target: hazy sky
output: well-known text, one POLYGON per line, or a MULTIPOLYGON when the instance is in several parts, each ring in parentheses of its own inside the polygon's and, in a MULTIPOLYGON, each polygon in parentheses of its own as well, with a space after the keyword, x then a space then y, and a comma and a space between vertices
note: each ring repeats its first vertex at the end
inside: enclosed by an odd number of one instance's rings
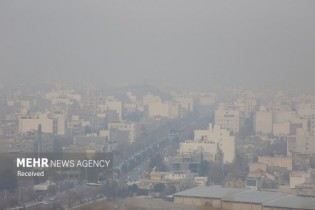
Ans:
POLYGON ((51 1, 39 0, 18 1, 12 0, 0 0, 0 81, 40 80, 81 81, 112 83, 155 83, 194 86, 222 85, 263 86, 288 86, 300 88, 315 88, 315 1, 311 0, 233 0, 229 1, 195 0, 98 0, 81 1, 77 0, 55 0, 51 1))

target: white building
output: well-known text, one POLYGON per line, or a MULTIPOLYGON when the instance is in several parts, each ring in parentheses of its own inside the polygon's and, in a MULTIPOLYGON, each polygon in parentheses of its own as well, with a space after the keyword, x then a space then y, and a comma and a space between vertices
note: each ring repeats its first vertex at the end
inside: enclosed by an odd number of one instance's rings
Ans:
POLYGON ((115 111, 117 113, 119 121, 120 120, 122 120, 123 105, 122 101, 119 100, 114 97, 107 97, 105 105, 107 111, 108 110, 115 111))
POLYGON ((168 118, 173 119, 179 117, 180 112, 180 108, 178 103, 170 101, 165 101, 167 102, 151 102, 148 107, 149 107, 149 117, 153 118, 157 117, 168 118))
POLYGON ((307 133, 298 133, 297 135, 293 136, 289 136, 287 142, 287 154, 290 155, 295 152, 305 154, 315 154, 315 137, 314 135, 310 135, 307 133))
POLYGON ((161 98, 158 96, 150 94, 148 94, 144 96, 143 99, 143 105, 144 105, 148 106, 149 104, 158 102, 162 102, 161 98))
POLYGON ((202 106, 210 106, 214 104, 216 100, 216 97, 214 93, 201 93, 199 97, 199 105, 202 106))
POLYGON ((46 94, 46 98, 52 102, 52 104, 59 104, 61 103, 70 105, 71 104, 75 101, 81 102, 81 95, 77 94, 70 90, 59 90, 57 91, 53 91, 46 94))
POLYGON ((36 113, 36 114, 24 116, 19 119, 19 125, 18 129, 19 133, 24 133, 37 131, 38 130, 38 126, 41 125, 42 132, 45 133, 53 133, 54 129, 53 122, 54 121, 53 119, 48 117, 48 114, 44 113, 36 113))
POLYGON ((296 185, 302 184, 305 183, 306 179, 311 177, 311 173, 310 172, 300 171, 292 171, 290 174, 290 188, 292 189, 296 187, 296 185))
POLYGON ((210 141, 197 140, 193 141, 189 140, 185 140, 187 141, 180 143, 180 151, 179 149, 180 154, 193 154, 195 153, 202 154, 204 159, 210 161, 215 161, 215 155, 216 155, 218 151, 218 147, 217 143, 210 141))
POLYGON ((192 112, 194 108, 194 100, 192 95, 186 94, 176 94, 173 99, 175 102, 179 103, 180 107, 186 111, 188 112, 192 112))
POLYGON ((282 122, 280 123, 273 123, 273 135, 276 136, 285 136, 290 134, 290 124, 291 126, 290 122, 282 122))
POLYGON ((127 121, 115 121, 117 122, 112 122, 108 124, 108 133, 109 139, 110 141, 119 142, 133 143, 134 141, 138 136, 138 131, 136 123, 127 121))
POLYGON ((226 129, 233 132, 233 133, 237 133, 240 131, 240 127, 242 126, 244 118, 243 114, 245 113, 238 110, 228 109, 217 109, 215 112, 215 123, 216 125, 220 125, 221 128, 226 129))
POLYGON ((212 149, 208 152, 212 152, 214 149, 214 145, 217 145, 223 153, 223 162, 226 163, 231 163, 234 161, 235 157, 235 136, 231 135, 229 130, 221 128, 219 127, 221 126, 217 125, 212 126, 212 124, 209 124, 209 129, 207 130, 195 130, 194 133, 194 141, 198 143, 201 139, 204 142, 213 142, 213 144, 211 143, 206 143, 203 145, 212 145, 207 147, 211 148, 212 149))
POLYGON ((255 114, 254 120, 255 124, 255 132, 257 133, 266 134, 270 134, 272 133, 273 119, 272 112, 268 111, 257 111, 255 114))

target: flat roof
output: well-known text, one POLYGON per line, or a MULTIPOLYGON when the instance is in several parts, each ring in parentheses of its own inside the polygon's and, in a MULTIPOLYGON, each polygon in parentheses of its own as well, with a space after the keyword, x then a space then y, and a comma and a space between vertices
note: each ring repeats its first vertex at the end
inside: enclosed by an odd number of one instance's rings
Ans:
POLYGON ((232 188, 226 188, 218 185, 214 185, 212 186, 196 187, 180 192, 174 194, 173 196, 176 197, 190 197, 209 198, 222 199, 227 196, 232 194, 241 192, 245 190, 246 189, 232 188))
POLYGON ((284 194, 276 192, 263 191, 259 191, 247 190, 242 192, 241 192, 230 195, 222 199, 224 201, 237 202, 248 203, 252 203, 261 204, 267 201, 268 201, 279 198, 284 196, 284 194))
POLYGON ((294 196, 286 195, 288 196, 284 196, 277 199, 272 200, 268 202, 264 203, 264 206, 269 207, 277 207, 293 209, 313 210, 315 210, 315 198, 311 198, 298 196, 294 196))
POLYGON ((227 188, 217 185, 211 186, 196 187, 180 192, 173 194, 172 197, 191 197, 198 198, 219 199, 222 201, 233 202, 246 203, 261 204, 266 207, 283 208, 292 209, 315 210, 315 198, 304 197, 291 195, 287 195, 280 193, 276 192, 264 191, 257 191, 245 189, 233 188, 227 188))

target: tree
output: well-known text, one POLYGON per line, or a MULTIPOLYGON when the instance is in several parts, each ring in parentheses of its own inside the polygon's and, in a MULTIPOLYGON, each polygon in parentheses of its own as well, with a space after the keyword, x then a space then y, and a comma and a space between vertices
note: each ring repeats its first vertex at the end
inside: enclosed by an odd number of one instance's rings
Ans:
POLYGON ((200 170, 200 175, 203 176, 207 176, 209 172, 209 162, 205 160, 204 159, 201 163, 200 170))
POLYGON ((166 171, 167 169, 166 165, 164 164, 163 159, 160 153, 150 159, 149 166, 150 170, 152 170, 155 166, 157 170, 160 171, 166 171))
POLYGON ((165 195, 170 195, 175 193, 176 191, 176 187, 173 185, 167 185, 163 193, 165 195))
POLYGON ((139 189, 139 187, 135 184, 134 184, 130 186, 129 185, 128 189, 131 194, 138 193, 139 189))
POLYGON ((1 164, 0 173, 0 190, 7 190, 12 191, 17 188, 18 183, 16 182, 18 181, 17 178, 16 173, 17 175, 16 169, 13 167, 15 164, 13 160, 14 157, 7 155, 8 156, 4 156, 0 157, 0 166, 1 164))
POLYGON ((210 161, 208 165, 208 172, 207 174, 209 179, 208 179, 210 183, 212 183, 221 184, 224 179, 224 174, 222 168, 222 166, 214 163, 213 161, 210 161))
POLYGON ((160 193, 164 191, 166 186, 164 185, 166 184, 161 183, 157 183, 159 184, 154 185, 154 190, 155 192, 159 192, 160 193))

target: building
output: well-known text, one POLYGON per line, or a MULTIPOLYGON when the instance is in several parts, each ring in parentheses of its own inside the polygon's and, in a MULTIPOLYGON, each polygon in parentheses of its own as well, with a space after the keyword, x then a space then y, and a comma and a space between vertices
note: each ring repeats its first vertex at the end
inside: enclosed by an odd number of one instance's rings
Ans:
POLYGON ((315 210, 315 198, 308 198, 304 197, 287 195, 280 193, 276 192, 264 191, 255 191, 243 189, 235 188, 226 188, 221 186, 213 185, 215 186, 201 187, 196 187, 180 192, 176 193, 172 196, 175 203, 182 204, 187 204, 198 206, 204 206, 211 207, 216 209, 235 210, 315 210))
POLYGON ((202 106, 206 107, 210 106, 209 107, 215 103, 216 99, 216 97, 214 93, 200 93, 199 100, 199 105, 202 106))
POLYGON ((210 206, 216 208, 222 208, 222 199, 227 196, 236 193, 244 191, 244 189, 232 188, 225 188, 220 186, 214 185, 215 186, 205 187, 196 187, 177 193, 173 195, 173 199, 175 203, 184 204, 189 204, 197 206, 203 206, 205 205, 210 206))
POLYGON ((310 198, 297 196, 292 196, 288 195, 286 196, 280 197, 276 199, 264 203, 263 210, 314 210, 315 208, 315 200, 314 198, 310 198))
POLYGON ((18 129, 19 133, 24 133, 37 131, 39 125, 41 125, 43 134, 44 133, 47 133, 52 134, 54 129, 53 130, 54 126, 53 120, 54 121, 52 118, 48 117, 48 114, 46 113, 40 114, 42 113, 36 113, 36 114, 24 116, 19 119, 19 127, 18 129))
POLYGON ((282 122, 280 123, 273 123, 273 127, 272 128, 274 137, 275 136, 285 136, 289 135, 291 130, 290 131, 290 126, 291 126, 290 122, 282 122))
POLYGON ((249 166, 249 172, 256 171, 254 170, 260 169, 264 171, 267 171, 267 165, 262 163, 250 163, 249 166))
MULTIPOLYGON (((231 163, 234 161, 235 157, 235 137, 231 134, 229 130, 221 128, 219 125, 215 125, 209 124, 209 126, 208 130, 195 130, 194 133, 194 141, 198 143, 200 140, 207 143, 199 144, 207 147, 211 150, 209 151, 203 149, 203 151, 211 153, 211 152, 215 151, 215 145, 217 145, 223 153, 223 163, 228 164, 226 163, 231 163)), ((214 157, 217 154, 213 154, 214 157)), ((216 150, 217 153, 219 151, 217 150, 216 150)))
POLYGON ((180 107, 178 103, 170 101, 165 101, 167 102, 153 102, 149 103, 148 108, 148 114, 150 118, 165 118, 174 119, 180 116, 180 107))
POLYGON ((201 177, 197 176, 199 177, 195 177, 194 182, 196 186, 206 186, 208 179, 208 177, 201 177))
POLYGON ((190 173, 190 172, 196 175, 199 175, 200 173, 201 164, 203 159, 201 154, 181 154, 179 155, 174 157, 170 157, 167 161, 171 171, 175 173, 190 173))
POLYGON ((292 171, 290 174, 290 187, 291 189, 296 188, 297 185, 305 183, 306 179, 311 177, 311 173, 310 172, 300 171, 292 171))
MULTIPOLYGON (((257 169, 253 171, 250 171, 246 179, 246 188, 252 190, 259 190, 262 188, 264 188, 267 183, 275 183, 275 177, 272 175, 261 169, 257 169)), ((272 185, 268 184, 269 187, 267 188, 271 188, 270 186, 272 185)), ((276 187, 275 185, 274 187, 276 187)))
POLYGON ((215 110, 215 123, 216 125, 220 125, 221 128, 226 129, 234 133, 238 133, 240 130, 240 129, 244 122, 244 112, 238 111, 240 110, 230 109, 219 109, 215 110))
POLYGON ((158 102, 162 102, 161 98, 159 97, 161 96, 157 96, 152 94, 148 94, 144 96, 142 101, 143 103, 143 105, 148 106, 149 106, 149 104, 158 102))
POLYGON ((109 141, 113 142, 128 143, 133 143, 138 136, 139 131, 138 130, 138 125, 137 127, 136 123, 127 121, 116 121, 108 124, 108 131, 109 141))
POLYGON ((106 147, 108 146, 107 138, 106 137, 98 136, 75 136, 74 139, 74 143, 73 145, 81 149, 91 150, 100 151, 106 151, 106 147))
POLYGON ((222 209, 231 210, 237 209, 240 210, 254 210, 263 209, 263 204, 268 201, 276 199, 282 196, 283 196, 283 194, 274 192, 246 190, 247 191, 244 191, 226 196, 222 199, 222 209))
POLYGON ((194 99, 192 95, 188 94, 177 94, 173 97, 173 101, 177 102, 180 105, 181 109, 182 109, 188 112, 192 112, 194 109, 194 99))
POLYGON ((187 140, 185 142, 181 142, 180 145, 179 154, 185 155, 194 154, 201 154, 203 155, 203 159, 209 161, 215 161, 216 154, 218 153, 218 144, 214 142, 208 141, 197 140, 193 141, 187 140))
POLYGON ((254 124, 255 132, 257 133, 266 134, 270 134, 272 133, 273 119, 272 112, 268 111, 258 111, 255 113, 254 120, 254 124))
POLYGON ((259 156, 257 162, 260 163, 265 164, 269 167, 280 167, 285 168, 291 171, 292 169, 292 157, 284 157, 278 156, 274 157, 268 156, 259 156))
POLYGON ((287 154, 291 156, 293 153, 310 154, 315 154, 315 137, 314 135, 310 135, 306 133, 302 134, 298 134, 293 136, 289 136, 287 139, 287 154))
POLYGON ((123 105, 122 101, 119 100, 114 97, 107 97, 105 104, 106 110, 107 111, 112 111, 116 113, 117 115, 117 119, 114 120, 122 120, 123 105))

